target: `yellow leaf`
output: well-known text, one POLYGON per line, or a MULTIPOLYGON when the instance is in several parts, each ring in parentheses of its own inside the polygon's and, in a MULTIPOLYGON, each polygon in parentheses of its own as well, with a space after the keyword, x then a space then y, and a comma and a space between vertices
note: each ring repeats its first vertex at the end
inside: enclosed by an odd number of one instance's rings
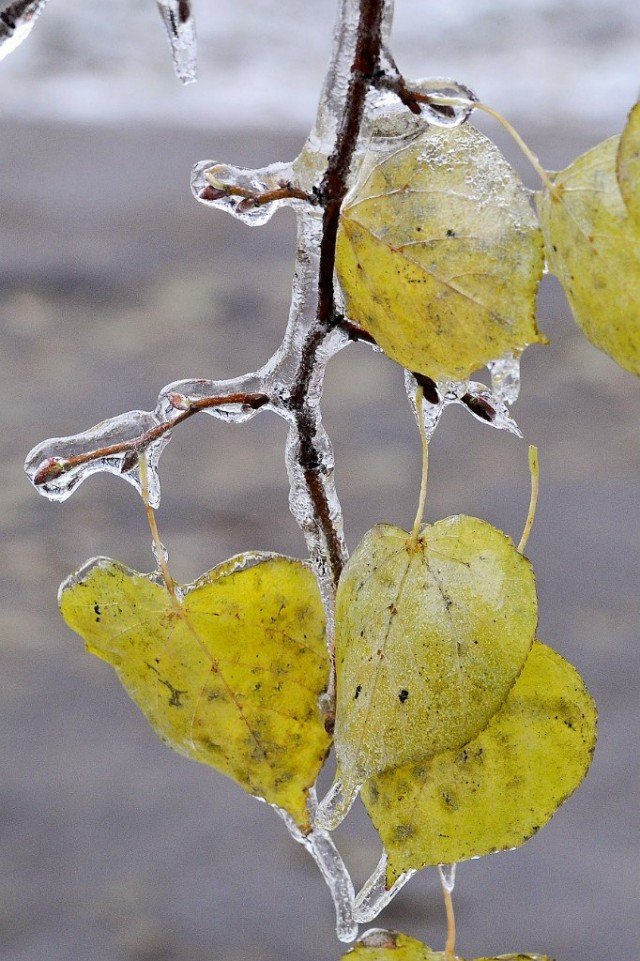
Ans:
POLYGON ((610 356, 624 368, 640 376, 640 222, 630 216, 622 197, 616 173, 616 161, 620 140, 617 136, 602 143, 585 153, 555 177, 553 187, 538 194, 537 205, 546 243, 549 268, 556 275, 563 287, 576 321, 591 342, 610 356))
POLYGON ((417 540, 399 528, 381 524, 370 530, 350 560, 339 583, 336 610, 337 701, 335 743, 338 766, 336 781, 342 784, 343 803, 336 812, 335 819, 343 817, 360 785, 372 774, 464 744, 483 727, 503 703, 522 668, 534 639, 537 621, 537 601, 533 569, 505 534, 480 519, 459 515, 423 527, 417 540))
POLYGON ((348 316, 367 330, 391 358, 410 370, 425 374, 437 381, 464 379, 489 361, 532 343, 545 342, 535 324, 535 297, 543 266, 543 242, 523 184, 494 144, 469 124, 450 129, 431 127, 375 164, 375 154, 365 158, 359 180, 344 203, 336 253, 336 271, 345 296, 348 316))
POLYGON ((630 214, 636 221, 640 221, 640 103, 637 103, 630 112, 625 129, 621 137, 617 153, 616 164, 618 184, 625 204, 630 214))
POLYGON ((536 641, 521 674, 500 711, 490 721, 484 730, 462 748, 417 763, 390 770, 366 783, 362 798, 388 852, 387 886, 391 886, 402 872, 440 863, 452 863, 520 845, 537 832, 584 779, 590 765, 596 740, 596 707, 578 672, 552 649, 536 641))
POLYGON ((67 624, 84 638, 89 650, 113 666, 123 684, 161 739, 183 755, 213 766, 239 783, 245 790, 287 811, 303 831, 310 830, 306 798, 331 746, 317 702, 328 684, 329 668, 325 639, 325 620, 317 582, 311 570, 301 562, 275 555, 241 555, 202 576, 197 582, 182 589, 181 601, 148 577, 108 559, 97 559, 61 587, 60 607, 67 624))
MULTIPOLYGON (((373 930, 344 955, 341 961, 446 961, 445 953, 434 951, 426 945, 404 934, 395 931, 373 930)), ((490 959, 484 958, 476 961, 550 961, 550 959, 537 954, 509 954, 490 959)), ((456 957, 456 961, 464 960, 456 957)))

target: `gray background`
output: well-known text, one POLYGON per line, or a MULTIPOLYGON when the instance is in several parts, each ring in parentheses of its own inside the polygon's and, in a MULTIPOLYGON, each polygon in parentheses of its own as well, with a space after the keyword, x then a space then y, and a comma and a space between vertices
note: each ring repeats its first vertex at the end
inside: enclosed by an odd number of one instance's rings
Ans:
MULTIPOLYGON (((335 961, 339 955, 328 896, 308 856, 291 842, 274 814, 221 777, 170 752, 157 741, 106 666, 87 655, 56 613, 56 590, 61 579, 95 553, 109 554, 143 570, 152 566, 143 512, 134 490, 110 477, 92 478, 66 505, 49 505, 29 488, 20 466, 29 447, 48 436, 71 433, 121 410, 152 407, 162 385, 181 376, 227 376, 254 368, 277 346, 286 316, 293 251, 293 219, 285 214, 253 232, 190 201, 189 166, 207 156, 255 165, 293 156, 309 127, 328 51, 333 9, 331 0, 200 3, 201 81, 183 90, 171 76, 166 44, 152 0, 52 0, 27 44, 0 66, 0 312, 3 327, 0 522, 2 529, 0 863, 0 946, 10 961, 335 961)), ((553 345, 526 352, 522 398, 514 411, 527 440, 541 446, 542 495, 529 553, 536 566, 541 600, 540 635, 580 667, 602 711, 599 748, 589 779, 548 826, 523 849, 461 865, 456 893, 460 953, 473 956, 517 950, 544 951, 564 961, 637 961, 639 936, 638 681, 640 391, 637 381, 591 347, 572 325, 557 283, 544 281, 540 320, 553 345)), ((636 95, 640 73, 640 13, 628 3, 398 0, 396 55, 409 76, 456 75, 513 118, 550 169, 621 128, 636 95)), ((288 512, 282 425, 266 414, 245 427, 226 427, 206 418, 184 424, 163 456, 161 525, 176 577, 186 580, 247 547, 302 554, 303 542, 288 512)), ((414 514, 420 451, 395 364, 358 346, 333 361, 327 381, 326 422, 336 447, 338 481, 351 546, 378 519, 408 525, 414 514)), ((529 501, 526 443, 483 427, 459 409, 448 411, 433 443, 428 516, 474 512, 517 536, 529 501)), ((443 947, 443 914, 435 871, 424 871, 379 920, 443 947)), ((336 835, 359 883, 378 860, 378 843, 363 814, 355 813, 336 835)), ((526 164, 494 129, 485 124, 531 184, 526 164)))

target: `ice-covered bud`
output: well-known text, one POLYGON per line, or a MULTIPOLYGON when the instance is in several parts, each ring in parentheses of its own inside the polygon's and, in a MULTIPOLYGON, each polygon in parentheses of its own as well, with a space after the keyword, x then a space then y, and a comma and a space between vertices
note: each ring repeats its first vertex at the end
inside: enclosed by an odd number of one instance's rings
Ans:
POLYGON ((176 392, 174 392, 169 394, 167 398, 171 406, 177 410, 184 412, 189 411, 192 406, 191 400, 183 394, 176 392))
POLYGON ((71 466, 68 460, 55 457, 49 457, 42 462, 34 473, 32 481, 35 486, 41 486, 59 477, 70 469, 71 466))

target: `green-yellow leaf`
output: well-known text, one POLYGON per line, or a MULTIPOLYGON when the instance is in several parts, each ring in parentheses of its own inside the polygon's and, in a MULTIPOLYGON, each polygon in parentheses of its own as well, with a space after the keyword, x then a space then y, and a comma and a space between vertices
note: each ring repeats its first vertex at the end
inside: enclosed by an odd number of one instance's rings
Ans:
MULTIPOLYGON (((393 931, 375 930, 370 932, 342 957, 341 961, 446 961, 445 953, 434 951, 424 944, 404 934, 393 931)), ((537 954, 509 954, 490 959, 484 958, 476 961, 550 961, 550 959, 537 954)), ((456 961, 464 961, 458 957, 456 961)))
POLYGON ((388 852, 387 883, 389 887, 403 871, 444 863, 451 863, 521 845, 539 830, 582 781, 590 766, 596 738, 596 707, 578 672, 552 649, 536 641, 521 674, 503 706, 482 732, 460 749, 445 752, 433 758, 385 772, 367 783, 361 796, 388 852))
POLYGON ((423 527, 417 540, 399 528, 381 524, 369 531, 347 565, 338 588, 336 612, 337 703, 335 741, 338 769, 335 780, 342 785, 343 803, 336 812, 335 821, 343 817, 359 786, 370 776, 392 766, 415 761, 465 743, 484 726, 503 703, 522 668, 534 640, 537 621, 537 599, 533 569, 505 534, 480 519, 459 515, 423 527))
POLYGON ((553 187, 538 194, 537 205, 546 243, 549 268, 556 275, 563 287, 576 321, 591 342, 610 356, 624 368, 640 376, 640 222, 630 216, 621 194, 616 173, 616 163, 620 138, 616 137, 601 143, 580 157, 554 178, 553 187))
POLYGON ((616 163, 618 183, 624 202, 630 214, 636 221, 640 223, 640 103, 637 103, 630 112, 625 129, 621 137, 617 153, 616 163))
POLYGON ((304 831, 310 829, 306 799, 331 745, 317 703, 328 684, 329 668, 325 639, 325 619, 317 582, 311 570, 301 562, 276 555, 241 555, 202 576, 197 582, 182 589, 182 600, 173 598, 167 589, 145 576, 108 559, 98 559, 61 586, 60 607, 67 624, 84 638, 89 650, 113 666, 126 689, 162 740, 183 755, 213 766, 239 783, 246 790, 287 811, 304 831))
POLYGON ((366 156, 359 179, 343 205, 335 265, 351 319, 367 330, 390 357, 408 369, 442 380, 467 378, 474 370, 512 350, 544 340, 535 324, 535 297, 543 266, 543 242, 523 184, 495 145, 469 124, 449 129, 432 126, 377 162, 366 156))

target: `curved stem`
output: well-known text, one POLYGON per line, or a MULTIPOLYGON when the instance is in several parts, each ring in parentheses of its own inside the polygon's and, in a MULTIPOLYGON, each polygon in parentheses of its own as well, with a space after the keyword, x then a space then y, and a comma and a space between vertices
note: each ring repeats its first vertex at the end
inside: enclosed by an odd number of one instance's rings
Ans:
POLYGON ((139 469, 142 497, 152 538, 153 552, 159 567, 166 588, 173 600, 177 602, 175 583, 168 569, 165 549, 160 537, 154 510, 150 504, 149 495, 148 472, 146 455, 142 453, 139 459, 139 469))
POLYGON ((446 961, 453 961, 455 957, 456 931, 456 926, 452 892, 443 886, 443 893, 445 905, 447 926, 447 931, 445 947, 445 955, 446 961))
POLYGON ((528 453, 529 465, 531 484, 530 499, 527 517, 521 538, 517 549, 520 554, 524 553, 533 525, 535 518, 536 511, 539 492, 539 469, 538 450, 535 445, 530 445, 528 453))
POLYGON ((529 161, 532 166, 549 192, 553 195, 557 195, 557 189, 553 183, 548 173, 542 165, 537 157, 529 147, 515 128, 506 118, 493 108, 481 102, 476 102, 474 105, 475 109, 481 110, 497 120, 509 134, 529 161))
POLYGON ((417 511, 411 535, 412 540, 417 540, 424 515, 428 481, 429 451, 429 444, 426 431, 423 402, 424 404, 424 390, 422 386, 418 386, 415 401, 420 435, 422 450, 422 471, 421 484, 417 511))

